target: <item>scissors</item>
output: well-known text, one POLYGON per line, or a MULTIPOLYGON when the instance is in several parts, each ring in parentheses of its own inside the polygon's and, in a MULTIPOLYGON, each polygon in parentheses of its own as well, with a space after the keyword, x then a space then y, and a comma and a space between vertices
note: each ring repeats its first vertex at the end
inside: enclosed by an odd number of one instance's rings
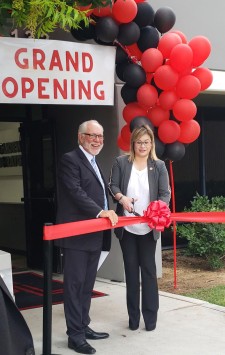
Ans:
POLYGON ((133 208, 131 213, 135 215, 136 216, 142 216, 140 214, 135 211, 134 206, 134 204, 135 202, 133 197, 132 200, 133 208))

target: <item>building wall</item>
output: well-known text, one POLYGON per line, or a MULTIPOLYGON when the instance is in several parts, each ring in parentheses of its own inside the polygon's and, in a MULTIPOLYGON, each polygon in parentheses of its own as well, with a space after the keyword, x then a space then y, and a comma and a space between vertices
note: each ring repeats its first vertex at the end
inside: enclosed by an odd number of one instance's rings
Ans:
POLYGON ((176 15, 176 22, 173 28, 174 29, 182 31, 187 37, 189 41, 194 36, 202 35, 207 37, 211 43, 212 47, 212 51, 210 56, 204 64, 204 65, 211 69, 218 70, 225 70, 225 60, 224 62, 225 44, 223 37, 225 27, 224 20, 225 6, 225 2, 218 0, 212 2, 203 0, 191 0, 187 1, 171 0, 151 0, 149 2, 155 11, 161 7, 171 7, 176 15))

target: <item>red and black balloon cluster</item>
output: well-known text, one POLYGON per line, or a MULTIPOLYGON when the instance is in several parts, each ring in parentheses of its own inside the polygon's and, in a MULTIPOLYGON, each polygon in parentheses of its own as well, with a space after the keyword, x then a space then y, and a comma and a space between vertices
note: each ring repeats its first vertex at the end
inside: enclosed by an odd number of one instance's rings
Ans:
POLYGON ((121 92, 121 96, 125 104, 123 111, 123 117, 126 123, 121 130, 117 141, 120 149, 124 151, 129 151, 130 137, 133 128, 147 123, 154 131, 156 143, 156 152, 159 158, 175 161, 180 160, 185 154, 185 147, 196 140, 200 133, 200 125, 195 119, 197 108, 193 100, 199 93, 207 89, 211 84, 213 79, 211 71, 202 65, 208 57, 211 51, 211 44, 205 36, 195 36, 189 42, 183 32, 176 30, 172 30, 176 20, 175 12, 169 7, 162 7, 155 11, 147 1, 133 0, 117 0, 110 6, 92 9, 90 2, 89 7, 90 27, 81 26, 79 30, 71 29, 71 33, 77 40, 82 41, 93 39, 99 44, 117 46, 116 59, 116 73, 119 79, 124 82, 121 92))

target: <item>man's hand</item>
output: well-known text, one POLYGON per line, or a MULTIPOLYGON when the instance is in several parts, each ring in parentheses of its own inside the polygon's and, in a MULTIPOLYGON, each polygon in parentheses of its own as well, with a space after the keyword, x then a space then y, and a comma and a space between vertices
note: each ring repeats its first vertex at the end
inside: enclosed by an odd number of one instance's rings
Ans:
POLYGON ((112 226, 115 226, 116 225, 118 221, 118 217, 114 210, 103 210, 99 215, 100 218, 105 218, 105 217, 110 219, 112 226))

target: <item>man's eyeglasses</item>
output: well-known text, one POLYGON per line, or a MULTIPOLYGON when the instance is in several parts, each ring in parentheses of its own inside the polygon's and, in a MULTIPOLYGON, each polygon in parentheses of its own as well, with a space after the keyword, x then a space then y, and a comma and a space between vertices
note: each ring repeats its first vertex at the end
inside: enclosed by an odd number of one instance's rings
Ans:
POLYGON ((95 139, 99 138, 99 140, 104 140, 104 136, 99 134, 100 135, 96 134, 82 133, 83 134, 89 136, 89 137, 91 140, 95 140, 95 139))
POLYGON ((151 143, 151 141, 138 141, 134 142, 139 146, 143 146, 141 145, 145 146, 149 146, 151 143))

